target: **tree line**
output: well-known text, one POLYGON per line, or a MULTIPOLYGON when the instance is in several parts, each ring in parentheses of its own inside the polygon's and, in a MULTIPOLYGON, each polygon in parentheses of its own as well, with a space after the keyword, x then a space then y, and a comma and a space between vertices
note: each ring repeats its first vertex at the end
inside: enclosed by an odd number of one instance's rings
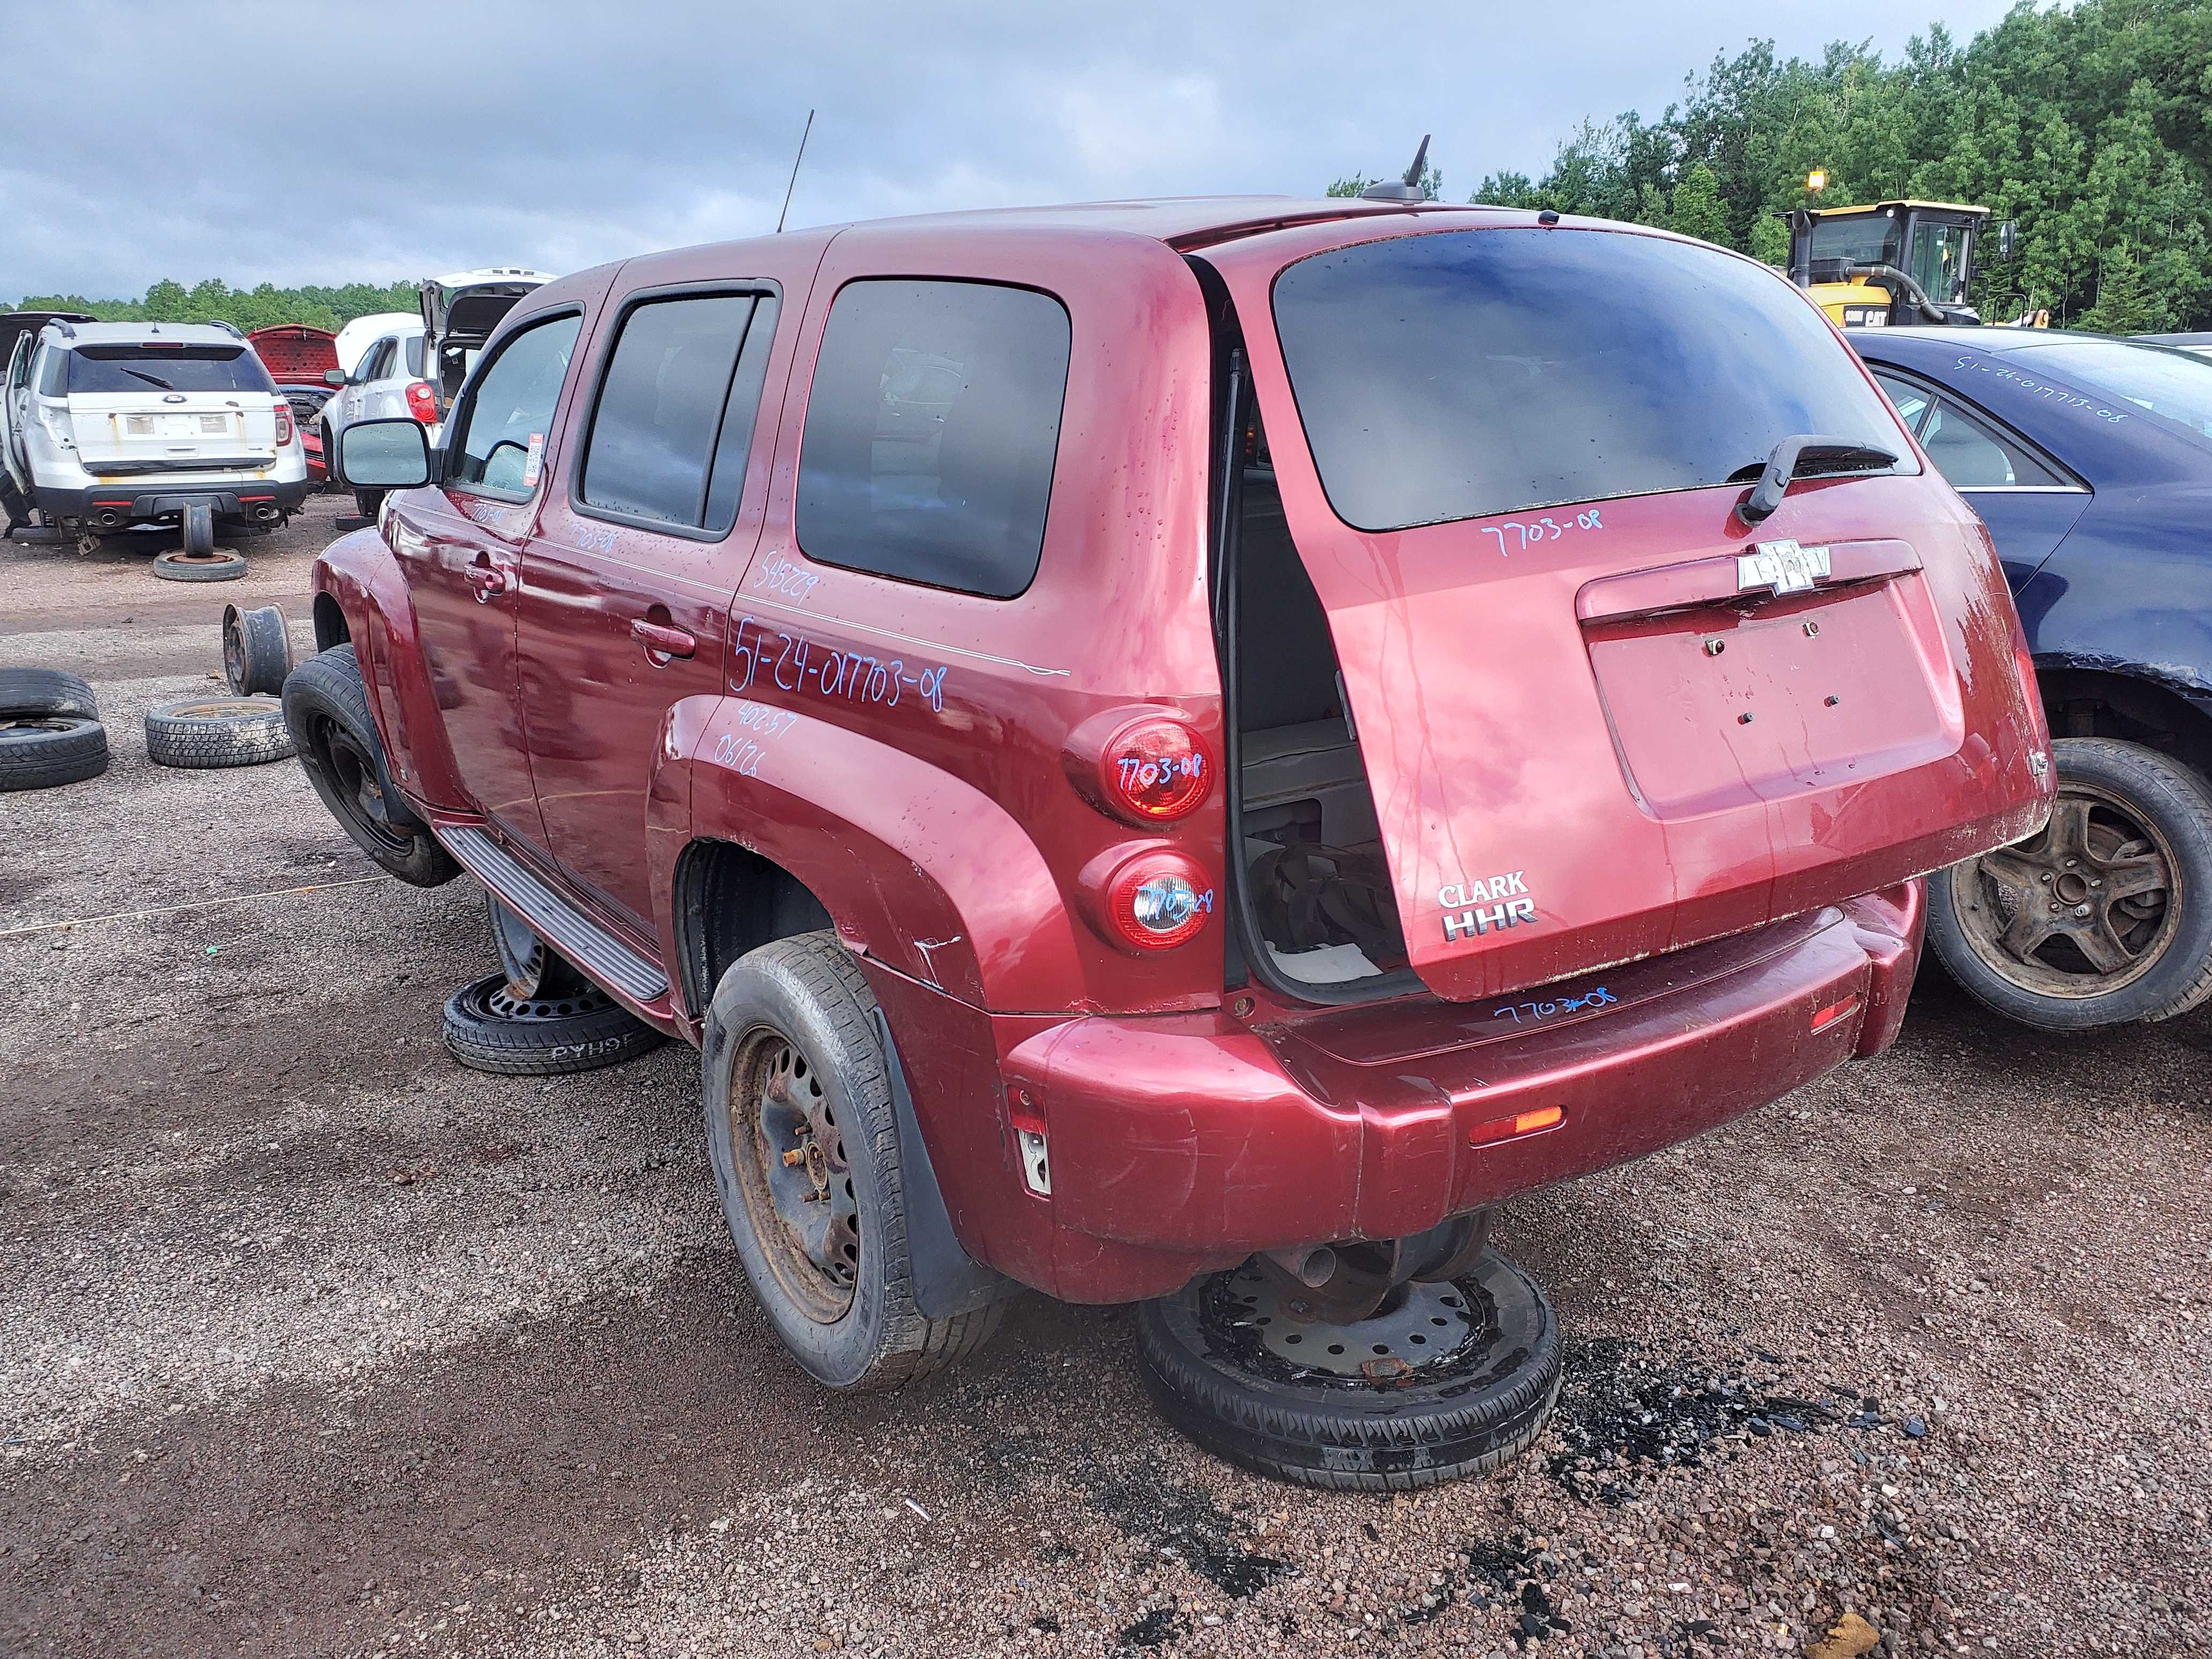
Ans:
MULTIPOLYGON (((2021 0, 2005 18, 1961 49, 1939 24, 1911 41, 1899 61, 1887 63, 1865 43, 1832 42, 1816 60, 1778 58, 1772 41, 1755 42, 1732 58, 1722 53, 1656 121, 1631 110, 1607 120, 1584 119, 1540 178, 1500 171, 1483 178, 1471 201, 1656 224, 1784 265, 1789 241, 1782 212, 1911 197, 1985 206, 2019 226, 2014 257, 2000 261, 1993 234, 1982 239, 1972 301, 1994 320, 2047 307, 2053 324, 2124 333, 2212 326, 2212 0, 2093 0, 2045 9, 2021 0), (1806 186, 1815 169, 1828 176, 1817 198, 1806 186)), ((1354 175, 1330 185, 1331 194, 1355 194, 1370 180, 1354 175)), ((1441 198, 1441 177, 1431 170, 1427 194, 1441 198)))
POLYGON ((302 324, 334 331, 359 316, 387 312, 416 313, 419 304, 414 283, 406 281, 383 286, 356 283, 334 287, 310 286, 280 289, 266 283, 251 289, 232 289, 219 279, 209 278, 188 289, 173 280, 157 281, 140 300, 92 300, 78 295, 27 295, 14 309, 78 312, 107 321, 229 322, 245 332, 277 325, 302 324))

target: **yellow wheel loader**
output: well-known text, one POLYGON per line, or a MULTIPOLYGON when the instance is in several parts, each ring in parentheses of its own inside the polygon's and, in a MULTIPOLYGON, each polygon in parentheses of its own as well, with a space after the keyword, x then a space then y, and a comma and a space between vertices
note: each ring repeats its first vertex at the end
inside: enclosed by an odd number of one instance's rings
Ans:
MULTIPOLYGON (((1790 275, 1842 326, 1977 325, 1983 320, 1967 301, 1979 236, 1990 213, 1986 208, 1919 200, 1893 200, 1857 206, 1799 209, 1784 216, 1790 228, 1790 275)), ((2009 220, 1997 228, 1999 258, 2010 258, 2016 228, 2009 220)))

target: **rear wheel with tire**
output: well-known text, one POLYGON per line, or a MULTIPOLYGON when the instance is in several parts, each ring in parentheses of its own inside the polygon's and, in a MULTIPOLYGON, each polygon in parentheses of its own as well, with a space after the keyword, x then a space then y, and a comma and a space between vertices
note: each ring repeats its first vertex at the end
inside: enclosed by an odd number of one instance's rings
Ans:
POLYGON ((1940 872, 1929 881, 1929 947, 1962 988, 1992 1010, 2039 1030, 2075 1030, 2172 1018, 2212 999, 2212 787, 2158 750, 2112 738, 2088 738, 2054 742, 2059 789, 2050 823, 2039 836, 1940 872))
POLYGON ((666 1039, 595 988, 585 983, 571 993, 556 996, 517 994, 501 973, 465 985, 448 1000, 443 1014, 444 1036, 449 1053, 472 1069, 507 1075, 556 1075, 597 1069, 620 1063, 658 1047, 666 1039))
POLYGON ((887 1064, 872 1018, 876 1000, 851 956, 830 933, 785 938, 751 951, 730 967, 715 991, 706 1023, 702 1055, 703 1105, 709 1152, 725 1215, 751 1286, 785 1346, 817 1382, 846 1391, 891 1389, 975 1351, 996 1328, 1004 1304, 933 1320, 918 1310, 908 1248, 902 1156, 887 1064))
POLYGON ((271 696, 197 699, 160 706, 144 716, 148 757, 161 765, 196 769, 230 768, 265 763, 290 757, 295 750, 281 703, 271 696))
POLYGON ((97 776, 107 769, 109 754, 104 727, 98 720, 76 714, 36 712, 0 713, 0 791, 21 791, 53 787, 97 776))
POLYGON ((91 720, 98 719, 98 708, 91 685, 79 676, 63 671, 31 667, 0 667, 0 714, 47 714, 75 715, 91 720))
POLYGON ((1200 1279, 1174 1295, 1141 1304, 1138 1322, 1141 1378, 1164 1415, 1207 1450, 1259 1474, 1304 1485, 1345 1490, 1407 1490, 1490 1472, 1525 1451, 1540 1433, 1556 1401, 1563 1366, 1560 1336, 1550 1303, 1527 1273, 1496 1251, 1486 1251, 1463 1275, 1445 1284, 1401 1284, 1371 1317, 1343 1325, 1297 1318, 1279 1281, 1256 1264, 1200 1279))
POLYGON ((394 877, 417 886, 436 886, 459 874, 459 866, 391 784, 353 646, 347 642, 306 659, 288 677, 281 703, 300 761, 325 805, 368 855, 394 877))

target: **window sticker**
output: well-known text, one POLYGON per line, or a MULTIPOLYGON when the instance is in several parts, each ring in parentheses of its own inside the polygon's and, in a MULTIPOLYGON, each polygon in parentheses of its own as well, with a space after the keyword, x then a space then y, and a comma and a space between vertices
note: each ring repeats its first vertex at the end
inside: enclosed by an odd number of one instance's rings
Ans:
POLYGON ((523 488, 534 489, 541 472, 544 436, 542 432, 531 433, 528 438, 523 472, 523 488))

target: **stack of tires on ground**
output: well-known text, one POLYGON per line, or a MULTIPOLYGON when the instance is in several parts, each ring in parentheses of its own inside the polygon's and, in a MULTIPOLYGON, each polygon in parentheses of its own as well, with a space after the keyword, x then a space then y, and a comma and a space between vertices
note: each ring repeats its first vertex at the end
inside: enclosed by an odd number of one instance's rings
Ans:
POLYGON ((70 783, 99 775, 106 769, 110 753, 91 685, 77 675, 45 668, 0 667, 0 791, 31 790, 70 783))

